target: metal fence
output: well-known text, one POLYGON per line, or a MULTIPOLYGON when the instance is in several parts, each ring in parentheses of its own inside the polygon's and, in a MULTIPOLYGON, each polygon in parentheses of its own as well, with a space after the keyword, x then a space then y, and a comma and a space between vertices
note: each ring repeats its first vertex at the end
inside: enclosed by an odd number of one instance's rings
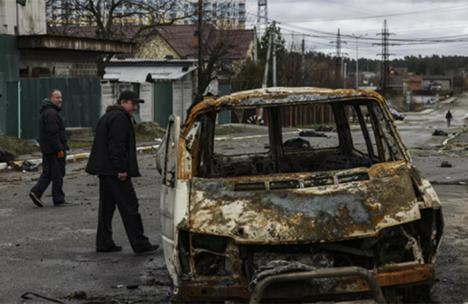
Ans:
POLYGON ((101 100, 101 91, 100 80, 97 78, 41 78, 39 79, 23 79, 19 81, 7 82, 6 125, 6 131, 7 135, 16 136, 21 138, 32 139, 38 137, 38 125, 39 113, 42 99, 46 98, 52 89, 58 89, 62 92, 63 98, 62 116, 66 127, 94 127, 99 117, 101 100))

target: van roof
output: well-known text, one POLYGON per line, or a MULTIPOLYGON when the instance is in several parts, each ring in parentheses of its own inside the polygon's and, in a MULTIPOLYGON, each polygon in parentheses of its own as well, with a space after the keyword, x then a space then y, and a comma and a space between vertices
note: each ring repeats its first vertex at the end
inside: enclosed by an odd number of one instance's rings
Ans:
POLYGON ((192 108, 190 115, 192 117, 196 116, 202 112, 215 110, 225 108, 248 107, 252 107, 270 105, 280 105, 335 101, 347 101, 367 99, 372 99, 384 105, 385 101, 381 95, 374 91, 368 90, 340 89, 332 89, 309 87, 275 87, 273 88, 267 88, 238 92, 225 96, 219 98, 207 97, 192 108))

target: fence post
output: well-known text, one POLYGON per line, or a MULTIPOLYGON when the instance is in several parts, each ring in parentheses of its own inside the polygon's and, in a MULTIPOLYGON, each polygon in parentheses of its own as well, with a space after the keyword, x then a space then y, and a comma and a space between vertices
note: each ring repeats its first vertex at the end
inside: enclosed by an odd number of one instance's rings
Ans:
POLYGON ((18 134, 18 138, 21 138, 22 134, 21 123, 21 82, 19 79, 17 82, 17 91, 18 89, 17 96, 18 115, 18 134))

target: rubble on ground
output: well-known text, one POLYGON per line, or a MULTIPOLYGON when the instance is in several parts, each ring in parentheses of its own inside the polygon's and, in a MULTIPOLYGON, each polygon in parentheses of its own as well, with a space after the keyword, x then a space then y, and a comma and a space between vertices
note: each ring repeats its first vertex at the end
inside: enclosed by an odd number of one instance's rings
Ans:
POLYGON ((436 129, 433 133, 432 135, 435 136, 448 136, 448 133, 442 130, 438 129, 436 129))

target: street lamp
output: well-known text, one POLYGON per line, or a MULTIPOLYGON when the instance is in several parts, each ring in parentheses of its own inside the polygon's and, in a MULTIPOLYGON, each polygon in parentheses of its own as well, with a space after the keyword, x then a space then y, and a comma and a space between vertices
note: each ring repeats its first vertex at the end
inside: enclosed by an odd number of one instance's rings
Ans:
POLYGON ((359 62, 358 64, 359 58, 359 39, 363 38, 364 37, 369 35, 367 34, 357 35, 353 33, 351 36, 352 37, 356 39, 356 63, 355 88, 358 89, 359 81, 359 62))

